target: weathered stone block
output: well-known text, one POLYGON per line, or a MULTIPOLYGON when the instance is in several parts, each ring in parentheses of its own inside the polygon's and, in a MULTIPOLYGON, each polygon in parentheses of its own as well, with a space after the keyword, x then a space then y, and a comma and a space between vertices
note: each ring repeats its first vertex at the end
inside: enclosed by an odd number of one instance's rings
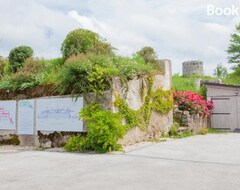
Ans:
POLYGON ((189 77, 192 75, 203 76, 204 72, 203 71, 203 62, 198 60, 194 61, 187 61, 183 62, 182 71, 184 76, 189 77))

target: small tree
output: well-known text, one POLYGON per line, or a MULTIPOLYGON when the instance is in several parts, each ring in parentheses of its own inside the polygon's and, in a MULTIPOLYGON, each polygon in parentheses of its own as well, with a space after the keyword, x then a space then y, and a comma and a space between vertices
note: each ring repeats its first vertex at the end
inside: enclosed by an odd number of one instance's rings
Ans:
POLYGON ((142 59, 144 59, 146 63, 150 63, 155 64, 157 63, 157 57, 156 53, 152 47, 146 47, 148 46, 144 47, 139 51, 136 53, 140 56, 144 58, 142 59))
POLYGON ((236 25, 236 33, 231 35, 230 44, 227 51, 229 55, 228 57, 229 63, 235 63, 240 64, 240 24, 236 25))
POLYGON ((214 76, 217 76, 219 78, 226 78, 228 74, 227 70, 228 69, 221 64, 218 64, 214 71, 214 76))
POLYGON ((71 56, 72 55, 76 55, 80 53, 85 53, 93 49, 95 50, 100 48, 100 46, 103 47, 105 46, 100 44, 106 44, 106 47, 110 49, 108 50, 111 51, 111 49, 108 45, 103 38, 102 38, 96 33, 89 30, 83 29, 75 29, 68 34, 62 44, 61 49, 62 54, 64 59, 65 60, 71 56), (94 46, 98 46, 98 48, 94 48, 94 46))
POLYGON ((33 49, 31 47, 25 46, 21 46, 17 47, 11 50, 9 54, 9 61, 10 67, 12 71, 12 72, 16 72, 18 68, 22 67, 24 62, 27 58, 29 58, 33 56, 33 49))

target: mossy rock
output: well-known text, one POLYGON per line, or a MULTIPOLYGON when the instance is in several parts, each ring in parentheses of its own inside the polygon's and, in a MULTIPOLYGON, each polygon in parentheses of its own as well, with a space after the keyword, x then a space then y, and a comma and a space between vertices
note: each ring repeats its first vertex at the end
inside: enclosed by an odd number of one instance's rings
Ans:
POLYGON ((0 140, 0 144, 3 145, 19 145, 20 143, 18 136, 14 134, 10 134, 10 137, 8 138, 4 138, 4 137, 0 140))

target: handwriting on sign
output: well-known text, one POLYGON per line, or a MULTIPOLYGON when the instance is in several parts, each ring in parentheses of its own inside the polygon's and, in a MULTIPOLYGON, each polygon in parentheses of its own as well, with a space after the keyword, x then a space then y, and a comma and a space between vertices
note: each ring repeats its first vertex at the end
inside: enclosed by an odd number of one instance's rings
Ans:
POLYGON ((3 122, 8 121, 12 124, 13 124, 13 120, 10 114, 7 110, 4 109, 6 108, 0 107, 0 122, 3 122))
POLYGON ((73 110, 69 109, 56 108, 58 109, 49 109, 41 111, 41 112, 38 116, 39 119, 78 119, 77 113, 73 110))

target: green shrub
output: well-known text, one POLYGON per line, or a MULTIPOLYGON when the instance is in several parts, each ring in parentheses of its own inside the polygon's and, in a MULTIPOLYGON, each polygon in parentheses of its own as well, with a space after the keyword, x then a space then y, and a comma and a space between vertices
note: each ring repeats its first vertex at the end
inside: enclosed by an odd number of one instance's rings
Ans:
POLYGON ((150 63, 151 64, 156 65, 157 63, 158 62, 156 53, 152 47, 143 47, 139 52, 138 50, 137 55, 142 56, 146 63, 150 63))
POLYGON ((0 78, 6 73, 8 72, 9 64, 8 59, 6 59, 0 56, 0 78))
POLYGON ((23 64, 26 59, 32 57, 33 55, 33 51, 31 47, 25 46, 21 46, 17 47, 11 50, 9 54, 9 59, 10 67, 12 71, 12 72, 16 72, 18 68, 21 68, 23 64))
POLYGON ((101 153, 109 151, 119 150, 121 147, 118 143, 119 138, 120 139, 124 137, 125 132, 125 128, 122 124, 121 118, 119 114, 113 113, 112 111, 108 110, 102 110, 99 105, 93 104, 89 104, 91 105, 86 106, 81 110, 80 114, 80 118, 86 121, 87 129, 88 132, 84 142, 83 149, 89 150, 93 150, 101 153))
MULTIPOLYGON (((62 54, 64 59, 65 60, 70 57, 70 56, 79 54, 80 53, 85 53, 90 50, 93 50, 95 45, 98 46, 100 45, 98 44, 106 44, 103 38, 102 38, 96 33, 89 30, 83 29, 75 29, 68 34, 62 44, 61 49, 62 54)), ((95 50, 98 49, 99 49, 103 50, 104 48, 97 48, 96 46, 95 50)), ((109 50, 111 49, 110 46, 108 46, 109 50)), ((105 48, 105 52, 106 50, 107 52, 107 48, 105 48)))
POLYGON ((116 75, 126 80, 130 80, 137 76, 150 75, 153 73, 158 72, 158 71, 154 65, 147 64, 141 56, 137 55, 133 55, 132 57, 128 58, 129 57, 114 56, 113 59, 113 63, 112 67, 117 68, 117 73, 116 75))
POLYGON ((46 64, 49 65, 56 67, 62 66, 64 63, 64 59, 62 58, 55 58, 53 59, 45 60, 46 64))
POLYGON ((84 151, 83 148, 84 141, 82 136, 78 135, 76 136, 74 136, 70 137, 64 147, 64 149, 70 152, 79 152, 84 151))
POLYGON ((98 54, 112 55, 114 54, 113 51, 114 48, 109 44, 105 43, 100 43, 98 44, 97 44, 93 46, 90 48, 89 48, 88 52, 90 53, 100 55, 98 54))
POLYGON ((44 71, 39 73, 38 76, 39 83, 42 85, 51 85, 53 86, 57 84, 59 80, 61 72, 64 66, 64 60, 61 58, 57 58, 55 59, 45 60, 44 67, 44 71))
POLYGON ((80 54, 73 56, 66 60, 65 65, 62 70, 57 84, 57 89, 59 93, 64 94, 79 94, 83 93, 94 92, 100 94, 104 91, 110 89, 110 85, 111 77, 118 76, 124 81, 132 79, 134 76, 147 74, 155 71, 151 65, 146 65, 143 59, 136 56, 132 58, 126 58, 117 56, 113 56, 98 54, 100 55, 93 54, 87 53, 89 54, 80 54))
POLYGON ((91 104, 86 106, 81 110, 79 114, 80 118, 86 122, 87 130, 88 131, 86 137, 75 136, 70 138, 64 148, 68 151, 80 151, 80 152, 92 150, 101 153, 107 152, 109 151, 120 150, 121 146, 118 144, 118 140, 122 138, 125 133, 125 128, 122 124, 121 118, 119 114, 116 114, 109 110, 102 110, 99 105, 95 104, 91 104))
POLYGON ((27 75, 36 75, 44 71, 46 67, 45 65, 45 61, 42 59, 37 59, 29 58, 25 60, 24 63, 23 67, 18 70, 17 72, 21 73, 25 73, 27 75))
MULTIPOLYGON (((101 67, 97 65, 97 63, 101 57, 97 57, 93 56, 91 60, 86 57, 74 59, 66 62, 66 64, 61 73, 59 77, 59 81, 57 85, 57 90, 62 94, 79 94, 83 93, 94 92, 100 94, 105 90, 109 89, 110 87, 108 80, 110 76, 111 70, 108 68, 101 67)), ((103 59, 103 61, 106 60, 107 62, 107 59, 103 59)))
POLYGON ((43 72, 45 68, 44 61, 39 59, 38 59, 29 58, 25 60, 25 63, 22 68, 19 68, 17 72, 9 75, 5 75, 2 79, 0 83, 0 89, 10 90, 14 91, 19 89, 22 90, 28 88, 30 88, 39 84, 40 84, 40 77, 39 73, 43 72))

